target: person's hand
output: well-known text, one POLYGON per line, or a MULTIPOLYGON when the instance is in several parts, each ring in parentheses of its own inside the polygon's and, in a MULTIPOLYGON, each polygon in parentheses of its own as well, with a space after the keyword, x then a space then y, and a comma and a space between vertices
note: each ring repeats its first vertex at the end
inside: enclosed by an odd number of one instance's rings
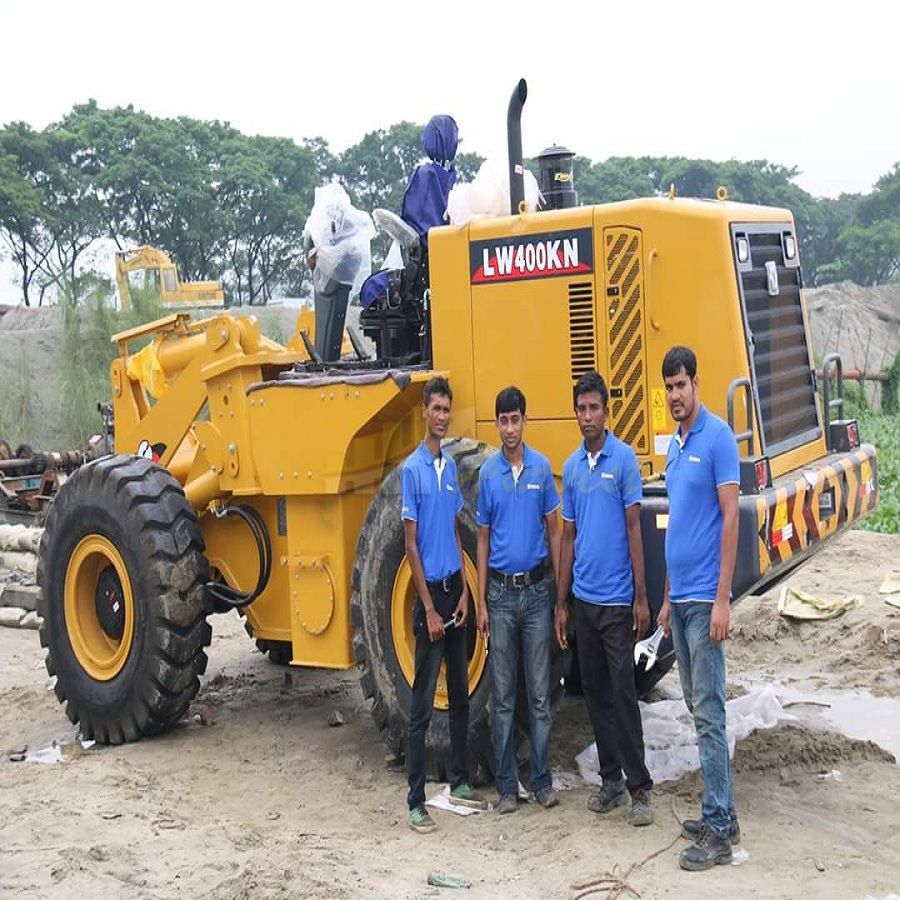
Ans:
POLYGON ((555 619, 555 628, 557 641, 560 648, 564 650, 568 648, 567 630, 568 624, 568 609, 565 602, 560 603, 558 602, 556 606, 555 619))
POLYGON ((663 603, 657 618, 657 625, 663 629, 664 636, 667 638, 671 637, 670 611, 671 612, 670 602, 667 598, 663 603))
POLYGON ((488 609, 486 603, 481 603, 478 607, 476 615, 476 625, 483 638, 487 639, 490 635, 490 625, 488 609))
POLYGON ((716 600, 713 605, 710 620, 710 637, 712 641, 723 641, 728 637, 730 618, 730 607, 727 597, 724 601, 716 600))
POLYGON ((464 627, 468 619, 469 603, 469 595, 468 590, 464 589, 456 608, 455 608, 453 617, 455 621, 456 627, 464 627))
POLYGON ((435 642, 444 638, 444 625, 441 617, 433 607, 426 611, 426 622, 430 641, 435 642))
POLYGON ((649 606, 645 592, 635 597, 633 605, 633 628, 636 639, 640 640, 647 631, 649 625, 650 615, 649 606))

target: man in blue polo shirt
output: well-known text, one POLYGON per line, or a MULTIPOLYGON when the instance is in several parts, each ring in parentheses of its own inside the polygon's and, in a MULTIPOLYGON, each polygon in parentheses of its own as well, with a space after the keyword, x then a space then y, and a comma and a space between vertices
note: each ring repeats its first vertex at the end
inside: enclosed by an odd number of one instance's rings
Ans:
POLYGON ((547 543, 554 572, 558 569, 559 531, 556 515, 559 499, 548 459, 522 442, 526 419, 526 397, 517 387, 511 386, 498 393, 495 404, 496 423, 502 446, 480 469, 477 510, 478 626, 483 636, 491 638, 492 730, 495 759, 495 781, 499 796, 498 813, 510 813, 516 811, 518 786, 515 715, 520 657, 525 679, 530 725, 530 786, 538 803, 545 808, 556 806, 559 798, 551 783, 549 760, 551 665, 553 630, 547 543))
POLYGON ((418 832, 432 831, 437 827, 425 808, 426 736, 431 717, 437 681, 442 660, 446 660, 451 756, 449 772, 451 803, 485 809, 486 801, 470 786, 467 769, 468 693, 466 621, 468 616, 469 594, 463 570, 464 561, 457 517, 463 506, 454 458, 442 453, 441 443, 449 427, 452 392, 447 379, 434 376, 423 388, 424 441, 405 461, 401 472, 403 522, 406 553, 418 595, 412 616, 416 638, 415 671, 410 714, 407 755, 409 827, 418 832))
POLYGON ((683 821, 682 834, 696 842, 679 855, 682 869, 701 870, 732 862, 731 845, 740 842, 740 830, 735 812, 726 730, 725 695, 725 642, 729 627, 731 586, 735 565, 738 534, 739 454, 734 434, 726 423, 705 409, 699 401, 696 355, 688 347, 675 346, 665 355, 662 370, 670 413, 679 425, 668 448, 665 479, 669 502, 669 515, 665 546, 667 577, 663 604, 657 621, 672 636, 685 702, 693 716, 698 737, 699 756, 705 785, 700 819, 683 821))
POLYGON ((630 793, 633 825, 649 825, 654 820, 651 796, 652 779, 645 764, 642 726, 635 688, 633 654, 634 640, 646 631, 649 621, 640 526, 641 480, 635 452, 607 430, 608 389, 602 377, 594 371, 583 374, 574 389, 575 411, 584 442, 566 461, 563 474, 562 534, 556 612, 557 641, 567 647, 568 597, 571 584, 574 599, 575 630, 583 689, 596 742, 603 787, 588 799, 588 809, 603 814, 627 802, 630 793))

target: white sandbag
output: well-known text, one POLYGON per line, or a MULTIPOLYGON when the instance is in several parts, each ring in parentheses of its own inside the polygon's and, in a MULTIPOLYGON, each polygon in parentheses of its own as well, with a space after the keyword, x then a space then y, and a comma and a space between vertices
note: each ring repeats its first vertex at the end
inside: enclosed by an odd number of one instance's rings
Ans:
MULTIPOLYGON (((645 748, 645 761, 654 782, 674 780, 700 768, 696 734, 692 718, 682 699, 640 704, 645 748)), ((729 748, 729 758, 733 756, 736 741, 742 740, 755 730, 774 727, 779 721, 796 721, 795 717, 784 711, 777 697, 774 685, 765 685, 726 703, 726 730, 729 748)), ((593 743, 575 758, 583 779, 590 783, 601 784, 596 747, 593 743)))
POLYGON ((14 572, 23 573, 29 575, 34 575, 37 565, 37 558, 35 554, 30 552, 16 551, 0 551, 0 568, 14 572))
POLYGON ((2 523, 0 527, 0 550, 20 551, 34 553, 38 550, 43 529, 30 527, 20 524, 14 524, 2 523))

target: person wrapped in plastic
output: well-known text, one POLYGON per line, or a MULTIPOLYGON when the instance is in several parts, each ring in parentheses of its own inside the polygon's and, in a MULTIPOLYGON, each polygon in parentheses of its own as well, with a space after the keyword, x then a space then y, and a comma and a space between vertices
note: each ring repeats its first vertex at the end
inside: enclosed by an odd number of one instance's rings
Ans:
POLYGON ((375 232, 370 215, 353 207, 346 191, 338 182, 332 182, 316 189, 313 208, 304 228, 304 244, 307 254, 307 260, 313 272, 316 326, 315 335, 315 349, 324 362, 339 359, 350 294, 358 290, 371 271, 371 257, 370 242, 375 232))

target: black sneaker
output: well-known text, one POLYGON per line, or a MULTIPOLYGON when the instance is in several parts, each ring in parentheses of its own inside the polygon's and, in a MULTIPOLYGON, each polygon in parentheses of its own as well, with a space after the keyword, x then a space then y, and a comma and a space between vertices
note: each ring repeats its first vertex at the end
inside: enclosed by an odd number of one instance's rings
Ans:
POLYGON ((679 862, 681 868, 691 871, 702 871, 712 868, 717 865, 726 865, 732 863, 732 850, 729 841, 717 835, 703 822, 696 842, 681 852, 679 862))
MULTIPOLYGON (((696 840, 700 834, 702 824, 702 820, 687 819, 682 822, 682 836, 690 840, 696 840)), ((741 840, 741 833, 739 824, 736 816, 732 816, 729 832, 729 838, 732 846, 740 845, 741 840)))
POLYGON ((596 813, 606 813, 629 802, 629 796, 624 778, 604 782, 600 790, 590 795, 587 802, 588 809, 596 813))

